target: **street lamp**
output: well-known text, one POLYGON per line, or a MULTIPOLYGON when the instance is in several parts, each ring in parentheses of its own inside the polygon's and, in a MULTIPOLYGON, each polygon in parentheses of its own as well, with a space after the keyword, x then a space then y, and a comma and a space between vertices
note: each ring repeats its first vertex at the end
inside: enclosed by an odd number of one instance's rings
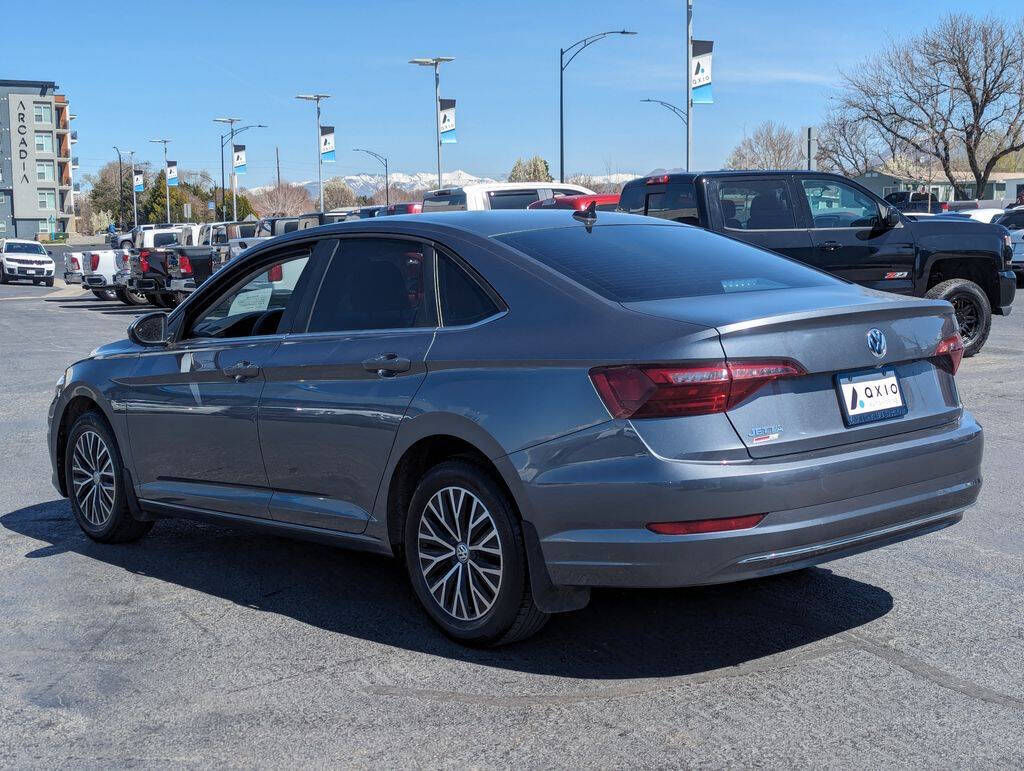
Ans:
POLYGON ((320 101, 328 98, 332 95, 315 93, 317 94, 304 94, 296 95, 296 99, 308 101, 312 101, 316 103, 316 135, 318 166, 318 181, 319 187, 320 209, 321 213, 325 211, 324 194, 322 172, 322 154, 320 148, 320 118, 321 114, 320 101))
POLYGON ((119 183, 118 188, 119 200, 118 223, 118 227, 123 230, 124 225, 123 214, 123 205, 124 201, 123 190, 123 175, 122 156, 121 152, 117 146, 113 146, 118 155, 119 175, 119 183))
POLYGON ((134 227, 138 228, 137 196, 134 180, 135 173, 134 160, 134 150, 127 150, 126 152, 129 157, 129 161, 131 169, 132 189, 133 219, 134 227))
POLYGON ((560 182, 564 182, 564 71, 574 58, 584 49, 601 39, 610 35, 636 35, 636 31, 620 30, 613 30, 600 33, 584 38, 566 48, 560 50, 560 112, 559 116, 560 136, 560 182), (567 62, 564 57, 571 52, 570 56, 567 62))
POLYGON ((167 139, 151 139, 150 142, 163 144, 165 186, 166 220, 169 225, 171 223, 170 210, 169 185, 167 175, 167 144, 173 140, 167 139))
POLYGON ((442 188, 441 158, 440 115, 440 107, 439 68, 440 64, 454 61, 454 57, 433 57, 431 58, 417 58, 409 60, 410 64, 427 67, 433 67, 434 71, 435 89, 435 117, 436 137, 438 188, 442 188))
POLYGON ((642 99, 641 102, 652 103, 660 105, 674 113, 683 123, 685 127, 688 123, 688 117, 686 111, 668 102, 655 99, 642 99))
POLYGON ((385 205, 389 205, 389 186, 388 165, 388 161, 386 157, 373 151, 354 147, 353 152, 364 152, 374 157, 383 164, 385 175, 385 205))
MULTIPOLYGON (((233 147, 234 137, 250 128, 266 128, 265 124, 251 124, 235 130, 235 124, 242 120, 238 118, 221 118, 212 119, 216 122, 230 125, 230 132, 220 136, 221 184, 221 210, 223 215, 225 206, 224 174, 224 148, 229 139, 233 147)), ((237 222, 237 177, 233 169, 232 174, 233 214, 233 220, 237 222)))

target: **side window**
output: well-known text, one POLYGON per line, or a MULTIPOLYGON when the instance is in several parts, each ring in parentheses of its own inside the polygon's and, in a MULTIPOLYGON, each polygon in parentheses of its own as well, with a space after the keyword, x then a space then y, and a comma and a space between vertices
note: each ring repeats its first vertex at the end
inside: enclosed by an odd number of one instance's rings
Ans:
POLYGON ((786 179, 768 180, 744 180, 734 181, 723 178, 718 187, 718 197, 725 228, 735 230, 791 229, 798 227, 786 179))
POLYGON ((879 221, 879 207, 874 200, 859 190, 842 183, 821 179, 804 179, 801 184, 811 212, 814 228, 819 229, 854 227, 859 228, 876 226, 879 221))
POLYGON ((691 225, 700 225, 698 208, 697 208, 695 187, 692 182, 673 182, 665 185, 663 192, 650 193, 647 197, 647 215, 691 225))
POLYGON ((231 338, 275 334, 297 284, 308 264, 309 252, 305 251, 264 266, 237 283, 205 310, 192 325, 186 337, 191 338, 231 338))
POLYGON ((509 190, 507 191, 493 191, 488 193, 490 209, 494 210, 499 209, 526 209, 530 203, 540 200, 540 193, 536 190, 509 190))
POLYGON ((439 253, 438 258, 438 285, 441 304, 442 321, 445 326, 454 326, 471 324, 484 319, 498 312, 499 308, 478 282, 448 256, 439 253))
POLYGON ((307 332, 324 332, 411 328, 435 325, 435 317, 424 276, 430 269, 424 264, 431 250, 414 241, 369 238, 365 239, 343 239, 323 279, 311 315, 307 332))
POLYGON ((617 211, 641 215, 645 213, 645 202, 646 192, 644 184, 635 184, 624 187, 617 207, 617 211))

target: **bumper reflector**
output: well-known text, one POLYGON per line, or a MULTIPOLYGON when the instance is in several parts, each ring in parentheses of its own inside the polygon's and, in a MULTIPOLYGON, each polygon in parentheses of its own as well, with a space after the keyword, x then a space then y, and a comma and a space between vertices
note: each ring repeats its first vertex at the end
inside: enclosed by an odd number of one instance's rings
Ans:
POLYGON ((686 535, 748 529, 754 527, 762 521, 767 514, 755 514, 736 517, 673 522, 650 523, 645 526, 653 532, 664 535, 686 535))

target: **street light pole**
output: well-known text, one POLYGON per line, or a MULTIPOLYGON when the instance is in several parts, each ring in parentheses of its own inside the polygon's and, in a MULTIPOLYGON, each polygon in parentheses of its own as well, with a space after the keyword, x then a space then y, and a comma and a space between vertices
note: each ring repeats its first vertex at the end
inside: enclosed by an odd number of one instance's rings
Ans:
POLYGON ((442 187, 441 155, 440 106, 440 81, 439 70, 440 64, 454 61, 454 57, 434 57, 430 58, 418 58, 409 60, 410 64, 433 67, 435 84, 435 103, 434 107, 435 117, 437 163, 437 170, 438 188, 442 187))
POLYGON ((672 112, 686 125, 688 125, 688 117, 685 111, 670 103, 661 100, 653 99, 642 99, 641 102, 653 103, 661 105, 672 112))
POLYGON ((134 151, 129 149, 128 153, 130 158, 132 181, 132 193, 133 215, 134 228, 138 228, 137 194, 136 193, 134 179, 135 174, 134 159, 134 151))
POLYGON ((691 166, 692 128, 692 80, 693 76, 692 67, 692 34, 693 0, 687 0, 686 41, 686 60, 687 64, 686 87, 686 157, 685 170, 689 173, 691 166))
MULTIPOLYGON (((236 130, 235 124, 242 120, 238 118, 222 118, 213 118, 214 122, 230 124, 231 129, 230 133, 220 135, 221 186, 221 215, 226 217, 225 207, 224 158, 224 149, 229 140, 232 145, 232 153, 234 153, 234 137, 250 128, 266 128, 265 124, 251 124, 236 130)), ((237 176, 232 166, 233 221, 237 221, 237 176)))
POLYGON ((315 93, 317 94, 296 95, 296 99, 308 101, 314 101, 316 105, 316 135, 317 149, 318 171, 318 181, 320 205, 320 212, 323 213, 325 209, 322 168, 322 153, 320 148, 321 136, 321 114, 320 101, 328 98, 332 95, 315 93))
POLYGON ((118 155, 119 175, 118 186, 119 200, 118 223, 118 227, 123 230, 124 221, 123 218, 123 205, 124 201, 123 190, 123 172, 121 152, 117 146, 113 146, 118 155))
POLYGON ((580 40, 566 48, 560 50, 559 111, 559 153, 560 157, 559 172, 560 170, 559 181, 564 183, 564 71, 575 57, 587 47, 609 35, 636 35, 636 31, 620 30, 612 30, 589 36, 580 40), (570 56, 567 62, 564 57, 571 52, 570 56))
POLYGON ((383 164, 385 175, 385 205, 389 205, 389 186, 388 165, 388 161, 386 157, 373 151, 354 147, 353 152, 364 152, 374 157, 383 164))
POLYGON ((150 142, 163 144, 164 165, 165 187, 166 219, 167 223, 171 223, 170 209, 169 188, 167 173, 168 169, 167 164, 167 144, 173 140, 165 139, 151 139, 150 142))

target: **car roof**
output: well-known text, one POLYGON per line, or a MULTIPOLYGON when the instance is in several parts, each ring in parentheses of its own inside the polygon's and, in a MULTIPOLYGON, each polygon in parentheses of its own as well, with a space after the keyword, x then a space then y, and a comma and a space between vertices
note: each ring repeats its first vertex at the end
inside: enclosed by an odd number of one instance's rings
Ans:
POLYGON ((9 238, 0 239, 4 243, 16 243, 35 244, 41 246, 43 245, 34 240, 30 239, 9 238))
POLYGON ((532 202, 527 208, 533 210, 551 208, 559 208, 563 209, 572 208, 580 209, 585 208, 592 202, 599 204, 617 203, 620 198, 619 193, 612 193, 600 194, 561 195, 532 202))
POLYGON ((795 176, 833 179, 839 181, 850 182, 849 178, 836 174, 826 172, 796 169, 776 170, 717 170, 688 172, 680 169, 658 170, 632 180, 625 185, 647 184, 649 180, 663 178, 666 183, 685 181, 692 181, 702 177, 727 178, 739 178, 755 176, 791 177, 795 176))
POLYGON ((524 182, 475 183, 459 186, 444 187, 428 191, 425 195, 434 195, 451 194, 459 192, 493 192, 502 191, 533 190, 539 188, 556 188, 577 190, 580 194, 594 194, 594 192, 582 186, 569 183, 532 181, 524 182))

